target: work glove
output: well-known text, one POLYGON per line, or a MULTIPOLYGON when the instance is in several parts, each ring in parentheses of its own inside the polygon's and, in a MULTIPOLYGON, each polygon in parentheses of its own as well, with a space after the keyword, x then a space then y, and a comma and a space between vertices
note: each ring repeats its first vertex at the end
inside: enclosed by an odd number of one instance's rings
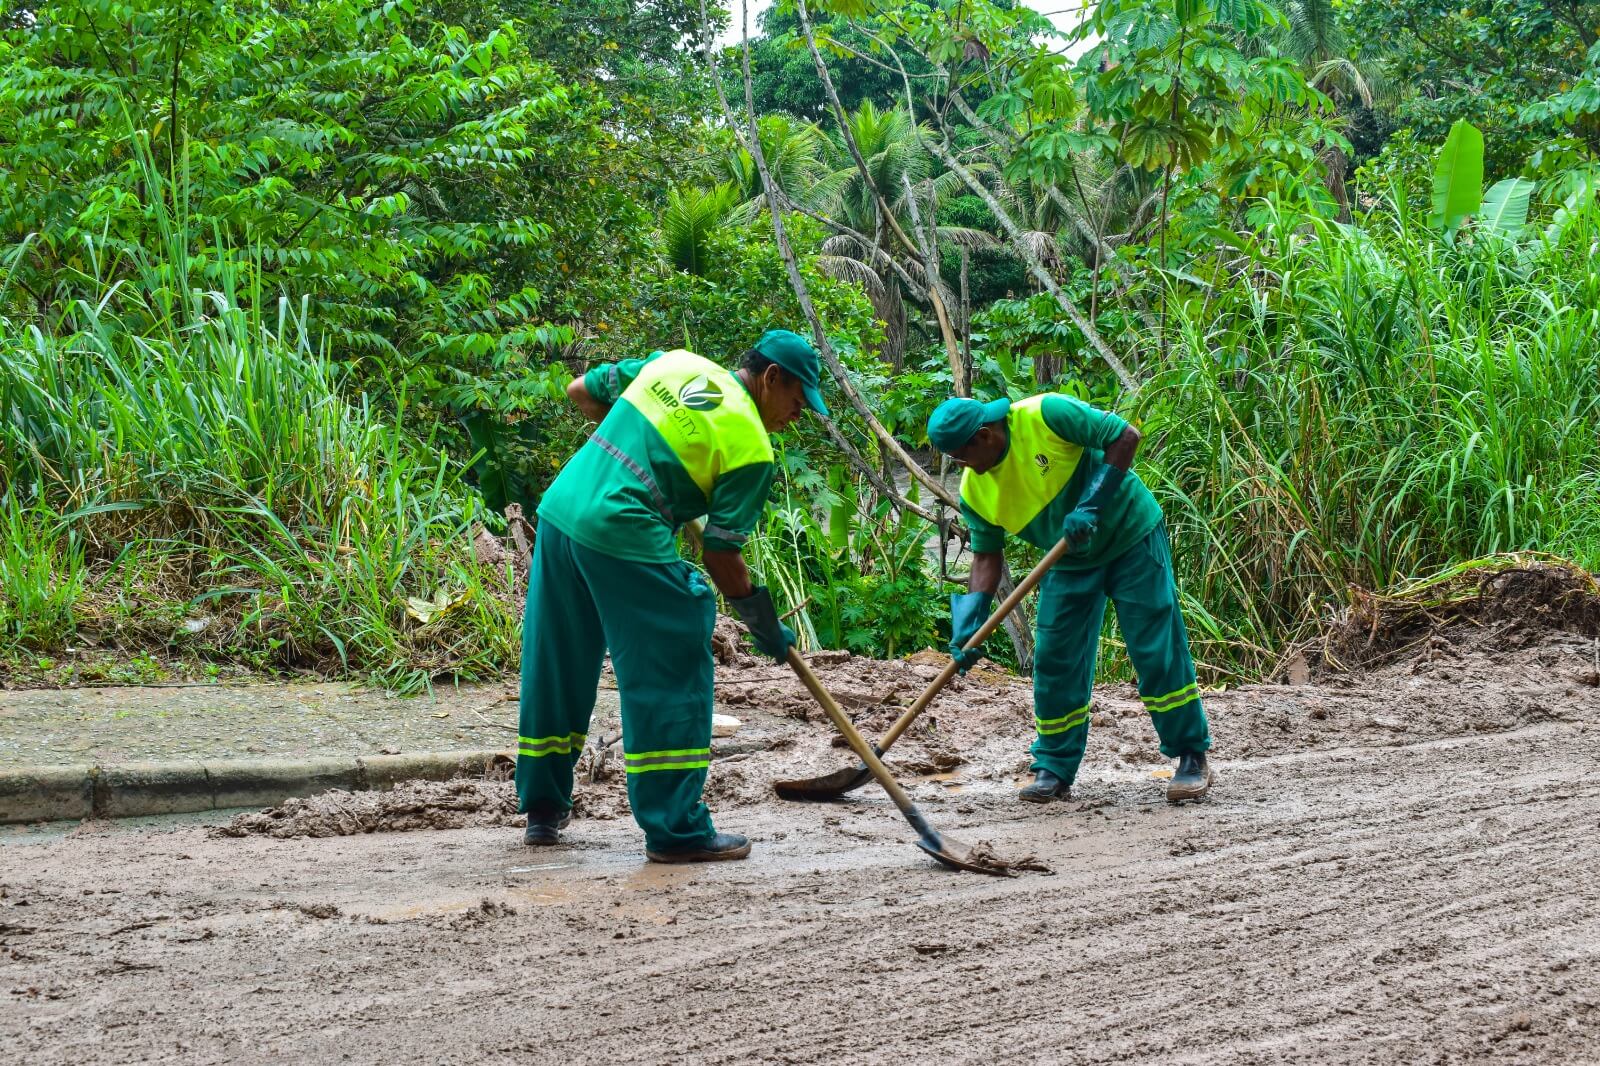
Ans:
POLYGON ((766 587, 754 586, 750 595, 739 599, 729 599, 729 604, 739 618, 747 627, 758 650, 779 662, 786 661, 789 649, 796 643, 795 633, 780 621, 769 591, 766 587))
POLYGON ((966 650, 964 646, 979 630, 992 612, 994 598, 991 593, 983 592, 952 593, 950 603, 952 638, 949 647, 950 653, 958 666, 958 673, 963 675, 983 658, 981 647, 966 650))
POLYGON ((1093 538, 1098 531, 1098 522, 1103 512, 1122 484, 1127 471, 1103 462, 1096 472, 1078 507, 1064 516, 1060 530, 1061 537, 1075 550, 1085 547, 1093 538))
POLYGON ((1098 514, 1080 507, 1067 513, 1063 518, 1060 530, 1061 539, 1065 540, 1072 549, 1076 550, 1085 546, 1091 541, 1098 530, 1098 514))

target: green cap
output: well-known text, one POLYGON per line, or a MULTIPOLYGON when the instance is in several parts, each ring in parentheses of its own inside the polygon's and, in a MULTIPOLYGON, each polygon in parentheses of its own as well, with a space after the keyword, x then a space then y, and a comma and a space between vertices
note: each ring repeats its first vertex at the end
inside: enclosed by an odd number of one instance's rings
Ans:
POLYGON ((829 416, 829 411, 820 392, 820 361, 817 353, 806 339, 794 332, 783 329, 767 330, 753 345, 753 349, 785 370, 801 381, 806 401, 813 411, 822 416, 829 416))
POLYGON ((940 404, 930 416, 927 427, 928 438, 935 447, 948 454, 965 446, 982 425, 1005 420, 1012 402, 1004 397, 984 404, 969 398, 951 398, 940 404))

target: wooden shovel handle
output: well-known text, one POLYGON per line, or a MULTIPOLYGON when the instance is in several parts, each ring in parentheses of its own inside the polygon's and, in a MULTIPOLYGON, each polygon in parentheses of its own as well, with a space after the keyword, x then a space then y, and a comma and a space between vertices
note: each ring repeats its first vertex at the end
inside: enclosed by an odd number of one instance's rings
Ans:
MULTIPOLYGON (((1044 576, 1070 549, 1068 542, 1063 538, 1041 559, 998 606, 973 636, 963 646, 963 650, 970 650, 982 644, 1004 621, 1020 603, 1042 580, 1044 576)), ((878 752, 886 752, 958 672, 958 665, 953 659, 918 698, 892 725, 878 745, 878 752)))
POLYGON ((827 714, 833 725, 882 786, 896 805, 909 819, 915 815, 914 825, 922 820, 914 805, 878 757, 824 688, 798 652, 791 646, 787 658, 788 663, 827 714))

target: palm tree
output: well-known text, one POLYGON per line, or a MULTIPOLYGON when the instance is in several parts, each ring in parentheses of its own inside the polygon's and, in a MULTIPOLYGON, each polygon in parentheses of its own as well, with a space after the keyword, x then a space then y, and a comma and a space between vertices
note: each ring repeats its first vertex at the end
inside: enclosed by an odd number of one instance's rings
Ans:
MULTIPOLYGON (((926 272, 918 262, 926 257, 920 248, 913 258, 891 233, 895 227, 921 246, 930 244, 927 226, 932 225, 939 205, 961 189, 955 174, 933 174, 934 162, 920 146, 918 132, 908 114, 899 108, 879 109, 869 100, 845 116, 849 132, 865 164, 865 177, 845 148, 842 132, 832 148, 837 168, 823 180, 817 201, 842 230, 823 244, 816 266, 830 276, 862 285, 887 330, 882 357, 898 369, 903 363, 906 335, 903 288, 924 304, 931 301, 926 272), (878 198, 880 194, 893 216, 893 223, 883 215, 878 198)), ((941 243, 973 248, 994 243, 991 236, 979 230, 934 225, 931 240, 934 257, 941 243)), ((940 280, 940 300, 948 310, 957 303, 940 280)), ((933 135, 923 126, 921 136, 933 135)))
MULTIPOLYGON (((778 113, 763 116, 757 121, 762 150, 770 176, 790 201, 805 207, 817 207, 831 203, 840 181, 831 175, 831 142, 818 126, 778 113)), ((737 186, 745 202, 764 201, 760 177, 753 158, 731 131, 723 130, 718 134, 722 149, 713 168, 716 176, 737 186)))
MULTIPOLYGON (((1290 24, 1284 42, 1285 52, 1301 65, 1308 84, 1327 95, 1342 112, 1352 100, 1359 100, 1363 106, 1370 107, 1373 101, 1371 63, 1364 57, 1353 55, 1348 38, 1339 22, 1332 0, 1287 0, 1283 8, 1290 24)), ((1349 222, 1350 216, 1345 177, 1348 161, 1342 149, 1328 144, 1320 154, 1325 167, 1327 189, 1340 208, 1340 221, 1349 222)))
POLYGON ((667 258, 676 270, 702 276, 709 259, 708 245, 711 235, 721 227, 746 224, 756 216, 751 203, 742 199, 742 189, 730 182, 722 182, 708 188, 685 186, 668 191, 668 202, 660 223, 667 258))

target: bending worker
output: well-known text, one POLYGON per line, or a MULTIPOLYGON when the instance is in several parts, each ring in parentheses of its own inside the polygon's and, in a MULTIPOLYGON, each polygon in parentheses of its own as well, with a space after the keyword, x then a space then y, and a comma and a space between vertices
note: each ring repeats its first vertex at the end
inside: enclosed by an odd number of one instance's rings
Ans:
POLYGON ((553 845, 570 818, 574 766, 584 745, 605 653, 609 650, 620 696, 628 800, 653 862, 689 862, 745 858, 751 847, 745 836, 716 832, 701 795, 709 763, 713 699, 713 661, 710 645, 716 611, 715 595, 698 570, 679 556, 674 535, 682 524, 705 515, 703 562, 708 575, 749 628, 758 650, 782 661, 795 637, 779 620, 767 589, 752 586, 740 551, 763 511, 774 475, 774 454, 768 434, 792 425, 807 407, 825 417, 817 354, 805 339, 785 329, 762 334, 735 373, 691 352, 679 350, 597 366, 568 386, 568 396, 600 425, 559 474, 542 498, 523 627, 517 787, 527 845, 553 845))
POLYGON ((952 595, 952 652, 964 671, 982 658, 979 650, 961 650, 990 614, 1002 570, 1004 537, 1009 532, 1046 551, 1064 538, 1072 548, 1041 582, 1037 612, 1034 689, 1036 735, 1032 747, 1034 782, 1021 790, 1020 799, 1042 803, 1068 796, 1085 751, 1098 647, 1107 597, 1112 601, 1138 681, 1139 692, 1159 736, 1163 755, 1179 760, 1166 797, 1175 802, 1204 796, 1214 778, 1206 757, 1211 741, 1175 587, 1162 511, 1145 485, 1129 471, 1141 434, 1122 419, 1064 395, 1045 395, 1017 402, 952 398, 935 409, 927 425, 930 442, 964 467, 959 494, 974 553, 968 593, 952 595))

